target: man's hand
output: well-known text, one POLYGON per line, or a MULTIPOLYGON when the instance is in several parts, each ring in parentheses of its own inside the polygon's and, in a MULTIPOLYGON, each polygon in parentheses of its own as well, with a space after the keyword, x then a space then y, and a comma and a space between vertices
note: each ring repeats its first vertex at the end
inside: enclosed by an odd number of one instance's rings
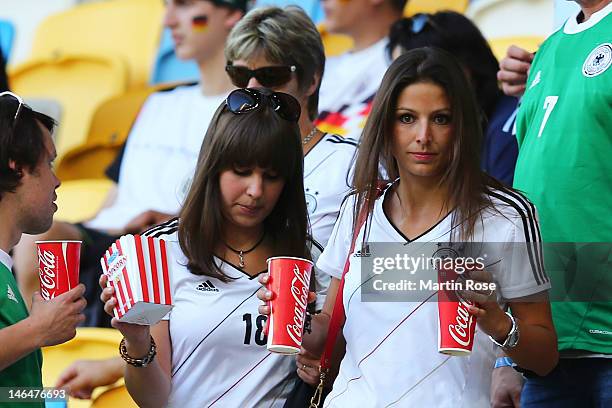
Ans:
POLYGON ((56 387, 66 389, 70 396, 81 399, 90 399, 94 389, 101 386, 111 385, 122 377, 125 364, 121 358, 118 357, 106 360, 78 360, 72 364, 60 374, 57 382, 56 387))
POLYGON ((501 367, 493 369, 491 387, 491 408, 520 408, 520 399, 523 383, 523 379, 520 373, 519 373, 511 367, 501 367))
POLYGON ((152 210, 149 210, 142 213, 131 220, 125 227, 123 233, 126 234, 136 234, 144 231, 149 228, 153 226, 167 221, 171 219, 177 215, 167 214, 152 210))
POLYGON ((502 84, 503 92, 507 95, 517 97, 521 97, 525 91, 528 74, 535 54, 527 51, 517 46, 513 45, 508 48, 506 56, 500 62, 500 70, 497 74, 497 78, 502 84))
POLYGON ((81 313, 86 305, 86 300, 82 297, 85 292, 85 286, 80 284, 69 291, 58 296, 50 300, 43 300, 39 292, 35 292, 32 298, 32 304, 31 313, 29 318, 31 322, 37 329, 36 331, 40 337, 40 346, 49 346, 63 343, 75 337, 76 333, 76 326, 85 320, 85 316, 81 313))

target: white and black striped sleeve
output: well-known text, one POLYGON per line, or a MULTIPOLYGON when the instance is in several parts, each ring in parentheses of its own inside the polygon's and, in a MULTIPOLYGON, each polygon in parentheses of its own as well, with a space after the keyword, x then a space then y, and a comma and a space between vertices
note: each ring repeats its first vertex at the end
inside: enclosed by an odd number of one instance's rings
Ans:
POLYGON ((520 193, 510 190, 500 194, 492 193, 495 197, 505 205, 504 215, 509 226, 504 241, 500 244, 504 246, 504 258, 501 273, 498 277, 501 291, 504 298, 509 299, 523 297, 550 289, 550 282, 544 267, 544 257, 537 211, 534 205, 520 193))

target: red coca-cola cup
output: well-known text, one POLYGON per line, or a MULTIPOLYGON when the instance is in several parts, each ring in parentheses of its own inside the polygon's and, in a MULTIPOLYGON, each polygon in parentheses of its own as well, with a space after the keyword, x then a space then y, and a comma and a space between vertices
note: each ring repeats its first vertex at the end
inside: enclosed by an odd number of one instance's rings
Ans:
POLYGON ((268 334, 267 349, 272 352, 283 354, 296 354, 300 351, 309 290, 309 285, 313 262, 305 259, 292 257, 275 257, 267 259, 269 276, 267 287, 273 294, 273 298, 269 303, 271 312, 268 322, 268 334))
POLYGON ((440 268, 438 271, 438 279, 440 286, 438 293, 438 305, 439 325, 438 330, 439 345, 438 349, 440 353, 455 356, 466 356, 471 353, 474 341, 476 322, 476 318, 468 312, 468 307, 474 303, 465 300, 458 296, 455 291, 458 274, 453 269, 447 268, 440 268))
POLYGON ((39 266, 40 292, 43 299, 48 300, 68 291, 79 284, 80 253, 81 247, 81 241, 36 241, 37 246, 39 266))

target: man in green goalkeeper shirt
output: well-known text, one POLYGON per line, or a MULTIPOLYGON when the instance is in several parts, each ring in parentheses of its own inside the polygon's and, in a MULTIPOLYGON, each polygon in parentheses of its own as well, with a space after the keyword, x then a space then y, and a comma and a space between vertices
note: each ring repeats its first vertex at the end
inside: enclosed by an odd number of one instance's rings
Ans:
POLYGON ((559 258, 559 247, 545 246, 546 265, 553 287, 551 298, 561 357, 558 367, 546 377, 528 376, 521 399, 522 407, 612 406, 612 278, 610 267, 610 245, 612 238, 612 0, 577 1, 582 9, 576 18, 570 18, 562 28, 547 39, 538 50, 531 66, 517 121, 519 153, 513 186, 525 192, 538 208, 543 242, 566 242, 573 249, 566 259, 567 251, 559 258))
POLYGON ((41 373, 42 359, 40 347, 62 343, 74 337, 76 325, 84 320, 83 309, 86 301, 82 298, 85 289, 82 284, 63 294, 48 301, 43 300, 38 292, 34 293, 31 311, 29 314, 11 271, 12 261, 8 253, 19 240, 22 233, 42 233, 50 227, 55 209, 55 190, 60 184, 53 171, 52 163, 56 155, 51 136, 54 120, 45 115, 34 111, 24 104, 19 96, 4 91, 0 96, 0 407, 14 407, 43 406, 43 403, 9 402, 11 389, 14 397, 17 387, 42 387, 41 373))

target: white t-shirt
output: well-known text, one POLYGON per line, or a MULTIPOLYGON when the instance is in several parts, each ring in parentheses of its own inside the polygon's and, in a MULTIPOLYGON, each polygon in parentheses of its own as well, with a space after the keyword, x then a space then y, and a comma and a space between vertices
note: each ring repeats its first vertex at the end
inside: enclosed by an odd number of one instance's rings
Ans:
MULTIPOLYGON (((490 378, 495 358, 496 347, 477 327, 472 354, 467 357, 452 357, 438 353, 438 307, 436 301, 418 302, 361 302, 361 270, 362 254, 355 254, 362 245, 357 245, 350 258, 350 268, 346 276, 343 298, 346 317, 343 333, 346 340, 346 353, 331 392, 324 403, 326 407, 364 406, 433 407, 489 407, 490 378), (401 325, 402 320, 412 313, 401 325)), ((488 209, 482 213, 482 222, 476 222, 473 242, 538 242, 539 238, 535 209, 523 196, 513 192, 497 192, 492 195, 493 203, 500 214, 488 209)), ((547 290, 550 285, 538 259, 535 263, 536 270, 532 269, 530 261, 525 257, 517 262, 515 258, 510 271, 504 259, 486 270, 492 272, 503 298, 510 299, 525 296, 547 290)), ((384 196, 377 200, 370 221, 370 229, 367 242, 396 242, 414 246, 424 242, 450 242, 452 213, 418 238, 408 241, 392 224, 383 211, 384 196)), ((317 263, 318 268, 340 279, 351 242, 354 200, 350 199, 344 206, 329 243, 317 263)), ((360 244, 364 232, 362 228, 356 241, 360 244)), ((421 291, 424 300, 433 292, 421 291)))
POLYGON ((342 202, 350 190, 353 165, 357 144, 355 140, 340 137, 336 135, 327 134, 304 156, 304 180, 305 194, 313 238, 325 248, 339 214, 342 202))
POLYGON ((224 263, 222 267, 225 274, 236 279, 226 283, 211 277, 192 274, 186 267, 187 261, 179 245, 177 232, 178 220, 176 219, 150 230, 146 235, 154 236, 165 240, 172 261, 169 269, 173 286, 173 299, 174 307, 167 316, 172 346, 172 386, 168 407, 207 407, 213 404, 219 407, 282 407, 293 384, 296 374, 295 357, 269 353, 266 348, 267 338, 262 333, 267 317, 258 314, 258 307, 261 303, 255 295, 261 287, 256 277, 250 277, 231 264, 224 263))
MULTIPOLYGON (((327 244, 334 225, 338 217, 342 202, 350 190, 354 158, 357 145, 356 141, 335 135, 325 134, 321 140, 304 156, 304 188, 312 235, 316 243, 312 248, 313 259, 317 259, 319 254, 327 244)), ((319 272, 315 269, 315 280, 317 296, 317 310, 322 309, 331 278, 328 274, 319 272)))
POLYGON ((359 140, 375 94, 390 63, 386 50, 389 39, 385 38, 365 49, 355 52, 348 52, 339 56, 328 58, 327 60, 320 90, 319 105, 319 116, 316 122, 318 128, 323 131, 359 140))
POLYGON ((102 230, 123 228, 130 220, 141 213, 150 209, 171 214, 177 214, 185 196, 188 182, 193 175, 202 142, 212 116, 227 95, 203 96, 199 85, 177 87, 173 90, 154 93, 145 102, 128 137, 125 153, 121 165, 117 196, 113 205, 100 211, 96 217, 87 223, 88 227, 102 230))
POLYGON ((8 270, 11 270, 13 266, 13 261, 10 255, 2 250, 1 248, 0 250, 0 263, 4 264, 8 270))

